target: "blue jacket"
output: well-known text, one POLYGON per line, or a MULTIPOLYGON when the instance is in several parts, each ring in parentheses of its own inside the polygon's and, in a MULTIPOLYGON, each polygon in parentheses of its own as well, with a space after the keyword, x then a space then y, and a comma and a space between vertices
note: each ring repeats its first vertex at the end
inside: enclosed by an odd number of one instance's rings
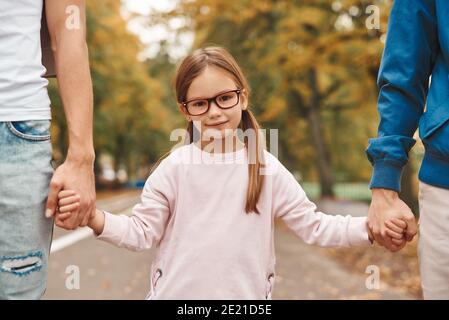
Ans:
POLYGON ((381 118, 377 138, 370 140, 366 153, 373 166, 373 172, 370 188, 384 188, 399 191, 402 169, 408 160, 408 152, 416 142, 412 137, 419 126, 419 135, 425 147, 425 153, 419 174, 420 180, 431 185, 449 189, 449 0, 395 0, 390 17, 385 48, 379 72, 378 83, 380 90, 378 102, 378 108, 381 118))

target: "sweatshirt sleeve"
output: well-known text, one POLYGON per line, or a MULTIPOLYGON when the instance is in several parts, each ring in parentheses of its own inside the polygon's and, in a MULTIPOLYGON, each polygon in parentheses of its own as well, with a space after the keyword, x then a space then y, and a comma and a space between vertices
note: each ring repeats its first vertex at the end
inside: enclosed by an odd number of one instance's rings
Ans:
POLYGON ((164 233, 166 225, 168 221, 170 213, 174 206, 176 191, 176 186, 173 175, 175 171, 168 165, 168 159, 164 159, 147 180, 143 189, 140 202, 133 207, 131 215, 115 215, 105 211, 105 225, 102 233, 96 237, 117 246, 122 247, 135 251, 139 251, 149 249, 155 244, 159 243, 164 233))
POLYGON ((308 244, 324 247, 342 247, 370 245, 366 223, 366 217, 356 217, 336 215, 330 215, 317 211, 316 205, 308 199, 303 189, 293 176, 283 165, 279 163, 277 172, 274 178, 273 192, 274 206, 274 213, 276 218, 281 218, 290 229, 301 239, 308 244))
POLYGON ((378 83, 379 88, 378 109, 380 116, 380 122, 378 130, 378 138, 370 139, 366 154, 373 167, 373 171, 370 188, 383 188, 400 191, 400 183, 402 170, 408 159, 408 154, 416 141, 412 138, 418 126, 419 120, 423 113, 429 85, 429 79, 439 52, 435 6, 435 0, 395 0, 390 17, 386 43, 379 72, 378 83))

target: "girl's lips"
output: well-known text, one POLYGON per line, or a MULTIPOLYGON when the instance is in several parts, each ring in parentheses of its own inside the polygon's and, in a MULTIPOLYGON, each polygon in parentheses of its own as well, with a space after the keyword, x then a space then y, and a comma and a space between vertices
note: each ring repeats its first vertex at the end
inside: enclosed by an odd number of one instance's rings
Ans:
POLYGON ((206 124, 206 126, 211 127, 215 127, 219 126, 228 122, 229 121, 226 121, 218 123, 214 124, 209 124, 211 125, 206 124))

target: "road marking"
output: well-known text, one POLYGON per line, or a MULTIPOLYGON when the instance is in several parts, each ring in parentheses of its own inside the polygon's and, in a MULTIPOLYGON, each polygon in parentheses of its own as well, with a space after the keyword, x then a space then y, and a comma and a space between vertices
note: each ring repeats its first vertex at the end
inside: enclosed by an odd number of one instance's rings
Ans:
POLYGON ((86 227, 81 228, 70 233, 52 241, 52 243, 50 253, 54 253, 63 249, 91 236, 93 236, 93 232, 90 228, 86 227))

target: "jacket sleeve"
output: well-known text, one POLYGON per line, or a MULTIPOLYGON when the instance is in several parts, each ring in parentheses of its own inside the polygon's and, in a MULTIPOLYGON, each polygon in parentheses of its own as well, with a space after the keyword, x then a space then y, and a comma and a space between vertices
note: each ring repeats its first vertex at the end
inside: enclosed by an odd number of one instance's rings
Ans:
POLYGON ((279 164, 277 172, 274 177, 273 192, 273 204, 274 216, 283 220, 289 229, 290 229, 301 239, 307 244, 328 247, 368 246, 371 244, 369 240, 366 223, 366 217, 357 217, 326 214, 318 211, 316 205, 308 199, 303 189, 293 176, 283 165, 279 164))
POLYGON ((174 183, 173 174, 174 170, 167 166, 167 160, 165 158, 147 180, 143 189, 141 196, 141 201, 133 207, 131 215, 114 215, 105 211, 105 224, 103 232, 97 238, 113 244, 117 246, 126 248, 133 251, 140 251, 146 249, 150 249, 154 244, 158 244, 163 236, 170 215, 170 211, 173 210, 176 192, 176 184, 174 183))
POLYGON ((418 126, 419 120, 423 112, 429 85, 429 80, 439 49, 437 37, 437 26, 434 0, 395 0, 390 17, 385 48, 379 72, 378 83, 380 91, 378 101, 378 109, 380 116, 380 121, 377 138, 369 140, 369 145, 366 151, 369 160, 373 166, 373 171, 370 188, 383 188, 400 191, 400 183, 403 166, 408 162, 408 153, 416 141, 412 138, 418 126))

